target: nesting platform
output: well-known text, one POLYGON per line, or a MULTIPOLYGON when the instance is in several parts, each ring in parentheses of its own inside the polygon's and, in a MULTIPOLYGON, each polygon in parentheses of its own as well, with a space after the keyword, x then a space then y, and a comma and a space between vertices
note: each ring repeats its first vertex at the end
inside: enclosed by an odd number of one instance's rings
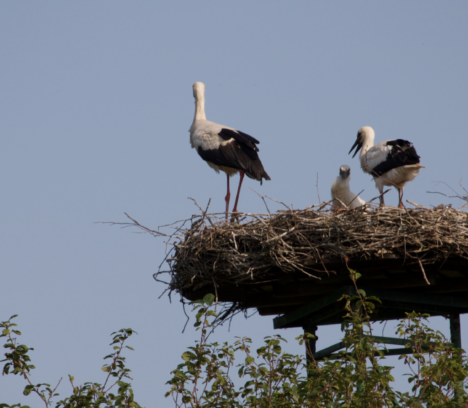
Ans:
MULTIPOLYGON (((349 267, 362 275, 357 284, 361 287, 374 290, 395 291, 399 293, 433 297, 442 296, 457 299, 468 299, 468 213, 448 207, 430 209, 424 208, 401 210, 390 208, 367 210, 358 209, 332 213, 328 208, 320 207, 302 210, 287 210, 272 214, 240 214, 236 222, 226 222, 220 216, 205 214, 192 218, 190 227, 178 229, 178 236, 168 260, 170 268, 169 290, 178 292, 188 300, 198 300, 208 293, 214 293, 220 302, 232 304, 232 310, 256 308, 261 315, 281 315, 290 313, 301 307, 323 299, 351 283, 349 267)), ((375 315, 375 319, 397 319, 405 316, 402 308, 393 308, 384 302, 375 315)), ((340 316, 324 316, 317 325, 339 323, 340 316)), ((454 310, 431 308, 432 315, 445 314, 454 310)))
MULTIPOLYGON (((450 317, 451 345, 461 348, 460 314, 468 312, 468 212, 453 209, 450 205, 431 208, 398 209, 390 207, 332 211, 328 203, 300 210, 289 209, 272 214, 236 214, 235 218, 227 221, 224 214, 208 214, 208 208, 199 215, 164 226, 174 230, 170 233, 149 229, 130 217, 131 222, 122 225, 137 227, 147 233, 166 238, 170 248, 165 259, 170 270, 161 270, 153 276, 156 280, 167 284, 169 294, 176 292, 189 301, 195 301, 212 292, 224 307, 219 319, 227 319, 240 311, 255 309, 262 315, 274 315, 274 329, 301 327, 307 332, 315 334, 319 325, 342 323, 344 313, 343 294, 354 295, 358 287, 381 300, 371 316, 371 320, 388 320, 406 318, 406 312, 413 311, 450 317), (351 271, 360 273, 357 285, 350 278, 351 271), (168 273, 169 280, 163 278, 168 273)), ((333 353, 345 346, 339 343, 317 352, 315 348, 316 339, 308 342, 308 348, 316 360, 337 357, 333 353)), ((376 342, 406 346, 385 351, 391 355, 413 353, 402 339, 373 336, 376 342)))
MULTIPOLYGON (((236 302, 244 308, 256 308, 260 315, 275 315, 288 313, 303 305, 319 300, 335 292, 351 283, 347 266, 358 271, 362 276, 358 283, 359 287, 367 289, 395 290, 402 293, 417 294, 431 296, 446 295, 456 298, 468 299, 468 261, 464 259, 452 258, 445 261, 423 266, 424 272, 419 264, 411 264, 403 259, 390 257, 380 260, 356 261, 350 260, 346 263, 340 260, 333 262, 324 262, 323 266, 329 271, 331 275, 321 276, 320 280, 305 276, 302 272, 290 273, 284 273, 281 269, 277 268, 270 270, 276 277, 275 281, 255 283, 248 285, 217 287, 218 299, 222 302, 236 302)), ((190 300, 201 299, 205 294, 214 292, 214 286, 208 286, 195 290, 186 289, 182 291, 183 296, 190 300)), ((404 313, 389 311, 385 312, 387 317, 396 319, 404 317, 404 313)), ((336 317, 330 317, 322 320, 320 324, 334 324, 339 323, 336 317)), ((383 308, 375 315, 376 319, 382 317, 383 308)))

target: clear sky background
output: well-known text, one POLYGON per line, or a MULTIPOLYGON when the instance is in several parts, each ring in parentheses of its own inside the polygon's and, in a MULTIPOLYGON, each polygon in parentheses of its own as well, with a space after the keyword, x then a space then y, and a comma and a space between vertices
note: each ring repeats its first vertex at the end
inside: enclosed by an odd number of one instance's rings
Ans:
MULTIPOLYGON (((181 360, 181 355, 196 337, 191 325, 181 334, 186 319, 178 299, 157 298, 165 288, 151 278, 166 253, 163 240, 104 225, 98 221, 125 221, 124 211, 152 229, 199 212, 187 197, 193 197, 203 206, 212 198, 211 210, 224 210, 225 177, 212 171, 190 147, 188 131, 194 114, 193 82, 205 82, 207 119, 237 128, 261 140, 260 157, 272 180, 263 184, 246 178, 239 205, 240 211, 264 212, 264 204, 250 188, 299 208, 318 202, 316 180, 318 172, 321 200, 329 199, 329 189, 342 164, 352 166, 352 189, 367 200, 378 195, 372 180, 360 170, 358 159, 347 155, 359 128, 367 124, 376 130, 376 142, 399 137, 413 142, 426 168, 406 189, 404 198, 426 206, 449 202, 463 204, 426 191, 449 191, 434 183, 440 180, 457 189, 460 181, 467 187, 468 3, 464 1, 373 2, 369 1, 300 1, 172 2, 103 0, 20 2, 0 1, 0 172, 1 176, 0 249, 0 321, 17 313, 22 342, 37 349, 30 354, 36 367, 32 381, 54 383, 64 376, 59 391, 63 397, 71 393, 66 374, 74 375, 77 383, 103 380, 102 357, 109 353, 110 332, 129 326, 140 333, 129 342, 137 351, 127 353, 137 402, 147 407, 172 407, 172 402, 164 397, 171 371, 181 360)), ((230 341, 236 336, 250 336, 259 344, 263 336, 274 334, 271 317, 256 316, 247 321, 238 316, 230 328, 220 328, 213 339, 230 341)), ((0 376, 0 402, 40 405, 35 396, 23 397, 24 380, 0 376)), ((319 349, 338 341, 341 334, 338 327, 319 328, 319 349)), ((293 339, 301 333, 300 329, 280 331, 289 341, 288 352, 303 353, 293 339)), ((396 356, 386 360, 396 366, 397 387, 408 389, 396 356)), ((448 335, 448 321, 438 317, 431 323, 448 335)), ((467 318, 463 317, 462 344, 468 345, 467 318)), ((397 205, 396 190, 385 195, 388 204, 397 205)), ((393 326, 388 323, 384 335, 393 335, 393 326)), ((238 176, 231 183, 237 188, 238 176)))

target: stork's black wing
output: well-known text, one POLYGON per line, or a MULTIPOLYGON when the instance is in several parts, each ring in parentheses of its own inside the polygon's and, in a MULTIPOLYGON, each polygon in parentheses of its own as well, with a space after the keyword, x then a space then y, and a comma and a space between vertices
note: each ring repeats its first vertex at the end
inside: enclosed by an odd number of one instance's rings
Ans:
MULTIPOLYGON (((258 140, 247 134, 240 131, 236 131, 229 129, 223 128, 218 134, 222 139, 227 140, 234 139, 238 144, 247 148, 248 149, 244 149, 248 155, 247 150, 251 150, 254 152, 258 152, 259 148, 255 145, 260 143, 258 140)), ((253 156, 252 159, 256 159, 253 156)))
POLYGON ((257 152, 260 151, 256 145, 260 142, 258 140, 245 133, 223 128, 218 134, 222 138, 227 141, 233 139, 231 142, 220 145, 219 148, 203 150, 202 146, 197 149, 199 154, 203 159, 219 166, 225 166, 244 171, 248 177, 261 181, 263 179, 270 180, 270 178, 264 169, 257 152))
POLYGON ((385 161, 376 166, 373 170, 373 174, 380 176, 389 171, 396 168, 404 166, 409 165, 420 163, 420 157, 417 153, 412 143, 408 141, 400 139, 391 140, 386 143, 386 146, 391 146, 391 149, 387 156, 385 161))

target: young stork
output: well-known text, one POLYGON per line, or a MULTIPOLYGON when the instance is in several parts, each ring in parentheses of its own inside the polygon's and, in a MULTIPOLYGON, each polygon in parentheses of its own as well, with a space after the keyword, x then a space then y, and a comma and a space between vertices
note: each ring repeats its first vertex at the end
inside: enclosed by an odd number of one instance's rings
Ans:
MULTIPOLYGON (((387 140, 374 145, 375 132, 370 126, 365 126, 358 130, 357 138, 349 153, 349 154, 356 148, 353 157, 361 150, 360 157, 362 171, 373 175, 376 186, 382 195, 384 186, 393 186, 399 191, 399 208, 403 208, 403 189, 406 183, 413 180, 419 174, 419 170, 425 167, 420 164, 419 157, 412 143, 403 139, 387 140)), ((384 198, 381 194, 380 201, 380 206, 384 206, 384 198)))
POLYGON ((337 209, 345 209, 347 208, 352 209, 360 207, 367 203, 358 196, 350 191, 349 182, 350 184, 350 167, 347 165, 341 165, 339 175, 335 180, 331 188, 331 193, 333 201, 333 206, 337 209))
POLYGON ((214 123, 206 119, 204 106, 205 102, 204 96, 205 86, 202 82, 196 82, 193 86, 193 93, 195 100, 195 115, 190 131, 190 140, 192 147, 196 149, 198 153, 207 163, 212 168, 218 173, 220 170, 225 172, 227 176, 227 194, 225 198, 226 204, 226 220, 228 216, 230 196, 229 177, 239 172, 240 174, 240 180, 234 207, 232 212, 237 212, 237 208, 240 191, 245 173, 250 178, 257 180, 262 184, 262 179, 270 180, 258 156, 258 147, 259 141, 247 134, 229 127, 214 123))

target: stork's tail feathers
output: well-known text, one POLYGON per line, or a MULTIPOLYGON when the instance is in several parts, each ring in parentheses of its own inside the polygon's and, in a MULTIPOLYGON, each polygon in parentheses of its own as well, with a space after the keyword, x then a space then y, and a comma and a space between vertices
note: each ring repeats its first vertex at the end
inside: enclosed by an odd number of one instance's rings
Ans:
POLYGON ((405 165, 404 167, 409 169, 418 170, 422 168, 424 168, 426 167, 420 164, 421 163, 417 163, 415 164, 409 165, 405 165))
POLYGON ((249 163, 248 169, 244 170, 245 174, 250 178, 257 180, 262 184, 264 178, 266 180, 271 180, 270 176, 267 173, 264 169, 262 164, 260 160, 259 159, 249 163))
POLYGON ((266 180, 271 180, 270 176, 267 174, 265 170, 263 170, 263 173, 260 179, 260 182, 262 186, 263 177, 266 180))

